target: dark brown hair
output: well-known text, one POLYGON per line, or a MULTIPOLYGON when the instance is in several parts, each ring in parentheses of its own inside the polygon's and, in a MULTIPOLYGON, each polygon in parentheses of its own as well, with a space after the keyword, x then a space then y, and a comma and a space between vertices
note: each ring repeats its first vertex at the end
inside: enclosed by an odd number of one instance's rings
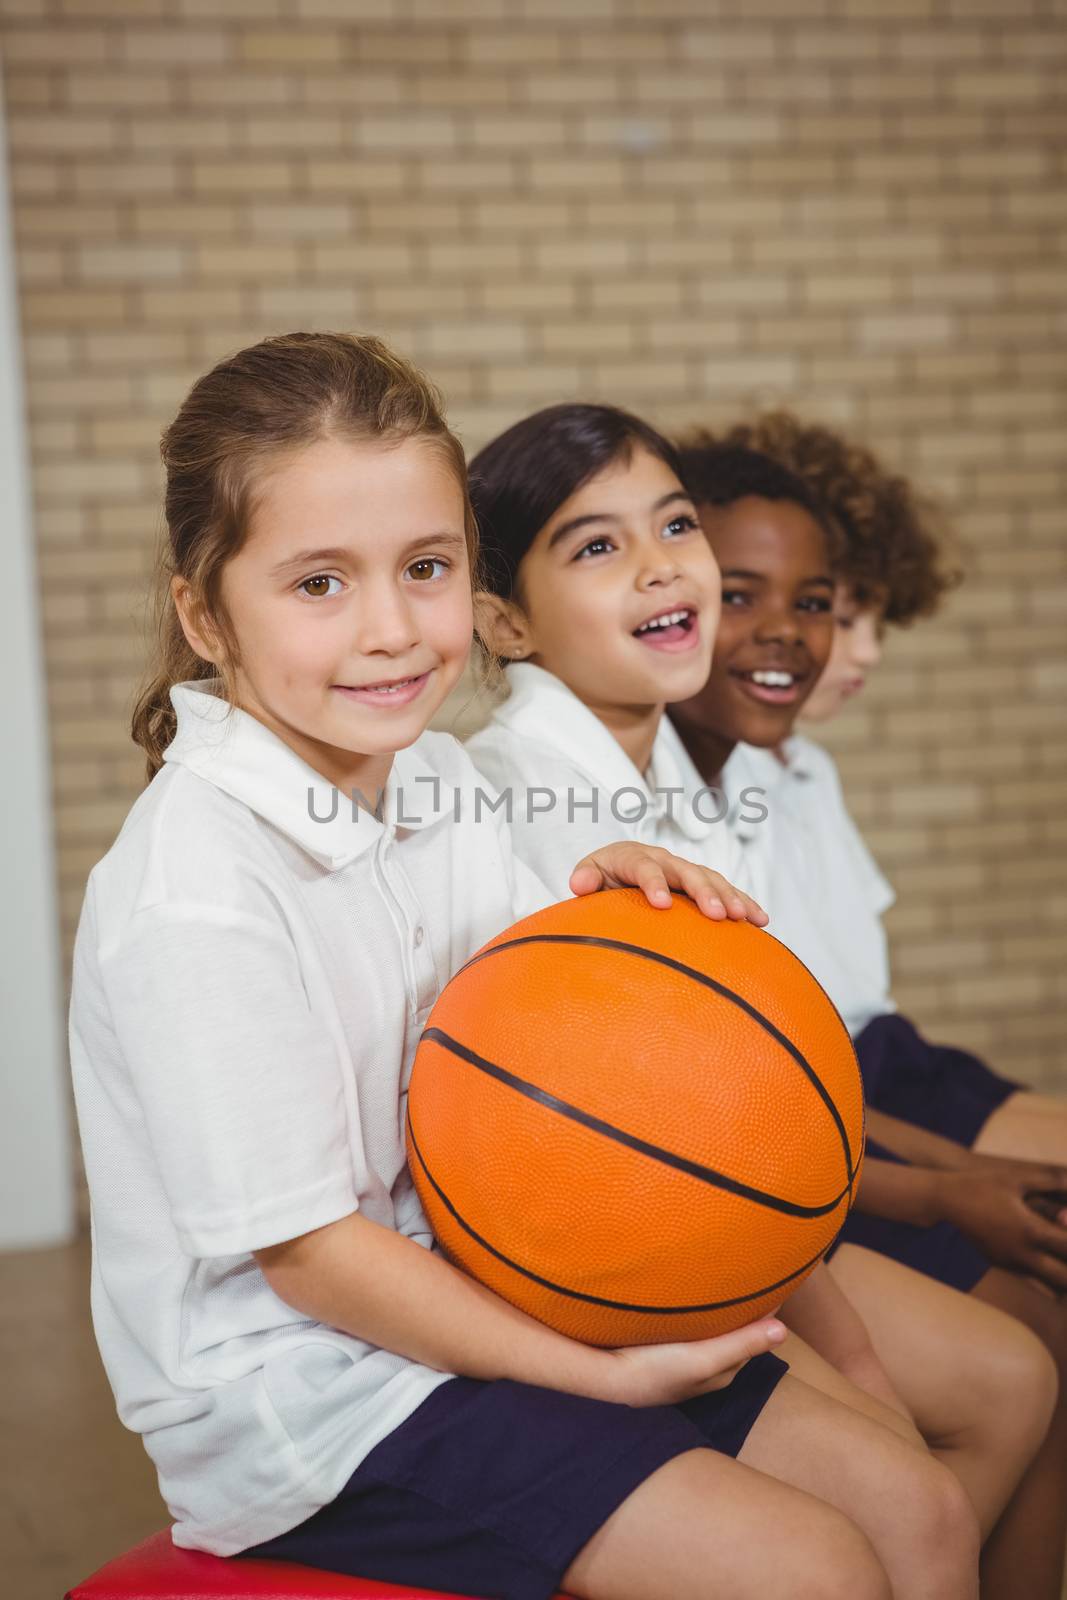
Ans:
POLYGON ((160 442, 166 477, 164 509, 166 528, 154 592, 156 635, 155 656, 133 712, 131 736, 146 751, 148 780, 158 771, 177 724, 169 690, 180 681, 221 677, 227 698, 233 699, 233 669, 238 663, 237 643, 220 598, 223 567, 240 550, 246 538, 257 467, 274 457, 331 437, 399 443, 407 439, 425 439, 440 448, 465 494, 467 542, 473 578, 477 561, 477 533, 466 495, 466 470, 463 449, 444 421, 441 396, 430 380, 374 336, 297 332, 264 340, 223 361, 196 382, 160 442), (194 611, 221 648, 218 666, 199 658, 184 636, 170 588, 175 575, 189 582, 194 611))
POLYGON ((724 436, 725 442, 761 451, 795 473, 827 510, 833 525, 832 560, 837 577, 851 589, 860 603, 879 603, 886 622, 904 625, 936 611, 945 593, 959 581, 960 574, 948 554, 948 532, 941 511, 905 478, 886 467, 870 449, 819 424, 806 424, 788 410, 777 410, 733 427, 724 436))
POLYGON ((636 447, 661 459, 681 479, 680 466, 674 446, 650 425, 627 411, 609 405, 564 403, 542 409, 512 426, 481 449, 470 463, 470 493, 480 532, 484 584, 490 591, 510 600, 515 593, 519 566, 541 528, 576 491, 616 460, 628 460, 636 447))

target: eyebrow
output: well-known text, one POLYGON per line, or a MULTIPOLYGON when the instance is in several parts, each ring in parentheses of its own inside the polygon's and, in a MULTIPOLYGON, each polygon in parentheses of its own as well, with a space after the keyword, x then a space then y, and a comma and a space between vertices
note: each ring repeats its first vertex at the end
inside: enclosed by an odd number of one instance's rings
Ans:
MULTIPOLYGON (((763 582, 767 580, 768 574, 741 568, 723 569, 721 574, 722 578, 744 579, 763 582)), ((833 579, 823 575, 813 575, 800 581, 800 586, 808 586, 815 585, 831 589, 835 587, 833 579)))
MULTIPOLYGON (((604 512, 587 514, 567 521, 554 530, 547 547, 551 549, 564 537, 587 525, 603 523, 617 524, 621 519, 617 513, 604 512)), ((652 512, 658 511, 675 501, 681 501, 692 507, 693 503, 691 496, 682 489, 669 492, 658 499, 650 508, 652 512)))
MULTIPOLYGON (((305 565, 330 562, 351 562, 353 551, 348 547, 328 547, 306 550, 286 559, 271 569, 269 576, 275 577, 305 565)), ((436 532, 415 537, 401 550, 401 559, 414 551, 431 544, 448 549, 464 547, 466 538, 452 530, 441 530, 436 532)))

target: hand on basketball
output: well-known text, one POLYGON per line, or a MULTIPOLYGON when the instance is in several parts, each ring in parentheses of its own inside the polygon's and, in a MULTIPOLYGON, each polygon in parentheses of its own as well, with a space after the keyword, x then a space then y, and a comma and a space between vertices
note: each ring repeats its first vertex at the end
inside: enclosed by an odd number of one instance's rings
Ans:
POLYGON ((977 1159, 963 1168, 938 1172, 937 1181, 941 1214, 975 1242, 993 1263, 1037 1277, 1059 1293, 1067 1291, 1067 1210, 1055 1203, 1036 1209, 1033 1201, 1045 1193, 1054 1195, 1067 1189, 1067 1171, 1056 1165, 991 1157, 977 1159))
POLYGON ((641 889, 652 906, 665 909, 671 905, 671 891, 676 890, 688 896, 706 916, 714 920, 746 920, 760 926, 767 924, 768 916, 755 900, 734 887, 719 873, 679 857, 660 847, 626 841, 607 845, 589 854, 578 863, 571 875, 570 888, 576 896, 592 893, 602 889, 633 886, 641 889))
POLYGON ((767 1318, 713 1338, 683 1343, 653 1344, 610 1351, 617 1364, 615 1400, 633 1406, 676 1404, 704 1393, 727 1386, 746 1362, 782 1343, 788 1335, 785 1326, 775 1318, 767 1318))

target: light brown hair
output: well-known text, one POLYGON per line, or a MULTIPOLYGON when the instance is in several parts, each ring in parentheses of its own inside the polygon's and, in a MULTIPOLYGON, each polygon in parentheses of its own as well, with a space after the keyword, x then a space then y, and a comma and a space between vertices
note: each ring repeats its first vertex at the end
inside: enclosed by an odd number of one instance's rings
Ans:
POLYGON ((153 595, 156 635, 154 657, 132 715, 131 736, 146 752, 148 781, 157 773, 177 725, 169 690, 180 681, 221 677, 226 698, 233 699, 233 669, 238 663, 237 643, 221 600, 221 573, 247 537, 257 469, 268 459, 330 437, 398 443, 415 437, 439 447, 464 492, 466 536, 473 580, 477 566, 477 533, 469 502, 464 451, 444 420, 442 396, 429 379, 374 336, 297 332, 267 339, 224 360, 196 382, 160 442, 166 477, 164 508, 166 526, 153 595), (186 641, 170 588, 175 575, 189 583, 194 612, 221 649, 218 665, 201 659, 186 641))

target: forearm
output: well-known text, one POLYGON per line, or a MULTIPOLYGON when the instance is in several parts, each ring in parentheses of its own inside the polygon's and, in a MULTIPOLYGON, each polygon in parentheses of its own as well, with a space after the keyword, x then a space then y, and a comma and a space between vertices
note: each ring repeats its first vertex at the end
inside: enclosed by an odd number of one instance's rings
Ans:
POLYGON ((895 1221, 920 1226, 929 1226, 942 1219, 938 1171, 923 1167, 903 1166, 869 1157, 864 1163, 856 1204, 858 1210, 895 1221))
POLYGON ((968 1165, 972 1154, 963 1146, 919 1127, 867 1107, 867 1130, 870 1136, 898 1155, 923 1167, 945 1170, 957 1170, 968 1165))
POLYGON ((615 1399, 615 1360, 611 1354, 567 1338, 524 1314, 452 1266, 444 1257, 356 1213, 287 1245, 256 1253, 274 1293, 305 1315, 437 1370, 487 1380, 505 1378, 603 1399, 615 1399))

